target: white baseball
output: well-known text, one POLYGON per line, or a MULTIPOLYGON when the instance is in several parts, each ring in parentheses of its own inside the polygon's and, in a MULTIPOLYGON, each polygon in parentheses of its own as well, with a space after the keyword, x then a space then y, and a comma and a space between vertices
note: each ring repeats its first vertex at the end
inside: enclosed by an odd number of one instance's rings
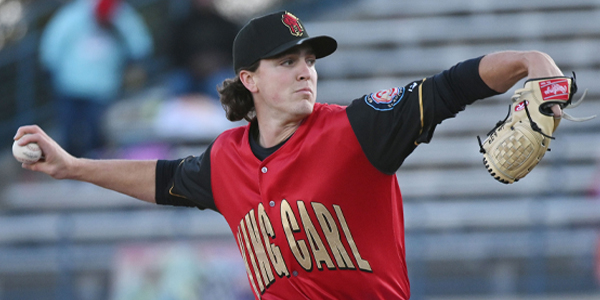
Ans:
POLYGON ((18 161, 22 163, 31 164, 36 162, 40 159, 42 155, 42 151, 37 143, 30 143, 24 146, 18 145, 18 140, 14 142, 12 148, 13 155, 16 159, 18 161))

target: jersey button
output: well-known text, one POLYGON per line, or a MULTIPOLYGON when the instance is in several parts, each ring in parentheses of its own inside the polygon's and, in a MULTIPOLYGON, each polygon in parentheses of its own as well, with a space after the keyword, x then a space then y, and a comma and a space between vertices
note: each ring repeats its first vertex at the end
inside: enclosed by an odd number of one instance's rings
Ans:
POLYGON ((299 275, 298 271, 294 271, 292 272, 293 276, 297 277, 299 275))
POLYGON ((275 201, 272 201, 272 199, 269 203, 270 207, 274 207, 275 205, 275 201))
POLYGON ((267 167, 262 167, 261 170, 262 173, 267 173, 268 170, 267 167))

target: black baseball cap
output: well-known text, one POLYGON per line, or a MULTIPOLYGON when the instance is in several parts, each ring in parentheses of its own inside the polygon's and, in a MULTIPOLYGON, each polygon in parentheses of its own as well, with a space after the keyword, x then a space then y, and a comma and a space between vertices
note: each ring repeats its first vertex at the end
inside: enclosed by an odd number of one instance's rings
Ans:
POLYGON ((289 12, 285 11, 282 11, 252 19, 239 31, 234 41, 233 50, 234 71, 237 72, 243 68, 249 66, 262 59, 272 57, 282 53, 290 49, 295 46, 307 44, 311 46, 317 58, 321 58, 332 54, 337 48, 337 44, 336 40, 328 36, 323 36, 309 37, 309 36, 301 21, 295 16, 289 12))

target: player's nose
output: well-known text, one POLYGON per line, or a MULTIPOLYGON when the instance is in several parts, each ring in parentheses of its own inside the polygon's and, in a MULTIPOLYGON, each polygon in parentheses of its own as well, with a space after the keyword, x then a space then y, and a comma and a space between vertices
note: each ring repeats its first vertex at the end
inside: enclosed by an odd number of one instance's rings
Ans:
POLYGON ((298 72, 297 79, 301 81, 310 79, 312 75, 311 76, 312 67, 306 61, 302 60, 298 65, 298 72))
POLYGON ((311 62, 304 57, 300 59, 298 64, 297 65, 297 79, 301 81, 303 80, 307 80, 311 78, 313 70, 313 66, 311 62))

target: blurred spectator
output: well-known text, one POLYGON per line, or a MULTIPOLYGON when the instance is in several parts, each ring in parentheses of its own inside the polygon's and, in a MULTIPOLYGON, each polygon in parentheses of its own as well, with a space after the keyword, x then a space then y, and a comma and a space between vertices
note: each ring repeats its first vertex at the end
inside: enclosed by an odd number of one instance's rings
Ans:
POLYGON ((126 68, 150 56, 152 49, 152 39, 146 26, 141 18, 128 3, 118 0, 75 0, 68 3, 57 11, 47 26, 41 38, 40 53, 42 64, 50 74, 57 99, 58 117, 62 133, 62 144, 67 151, 77 157, 88 156, 92 150, 100 149, 105 144, 101 126, 103 114, 110 104, 119 97, 126 68))
POLYGON ((234 76, 232 64, 232 49, 233 41, 239 29, 237 24, 227 20, 216 11, 213 4, 213 0, 190 0, 191 9, 187 16, 173 26, 171 57, 175 69, 170 75, 168 81, 170 92, 176 95, 203 94, 215 99, 219 98, 216 88, 225 79, 234 76))

